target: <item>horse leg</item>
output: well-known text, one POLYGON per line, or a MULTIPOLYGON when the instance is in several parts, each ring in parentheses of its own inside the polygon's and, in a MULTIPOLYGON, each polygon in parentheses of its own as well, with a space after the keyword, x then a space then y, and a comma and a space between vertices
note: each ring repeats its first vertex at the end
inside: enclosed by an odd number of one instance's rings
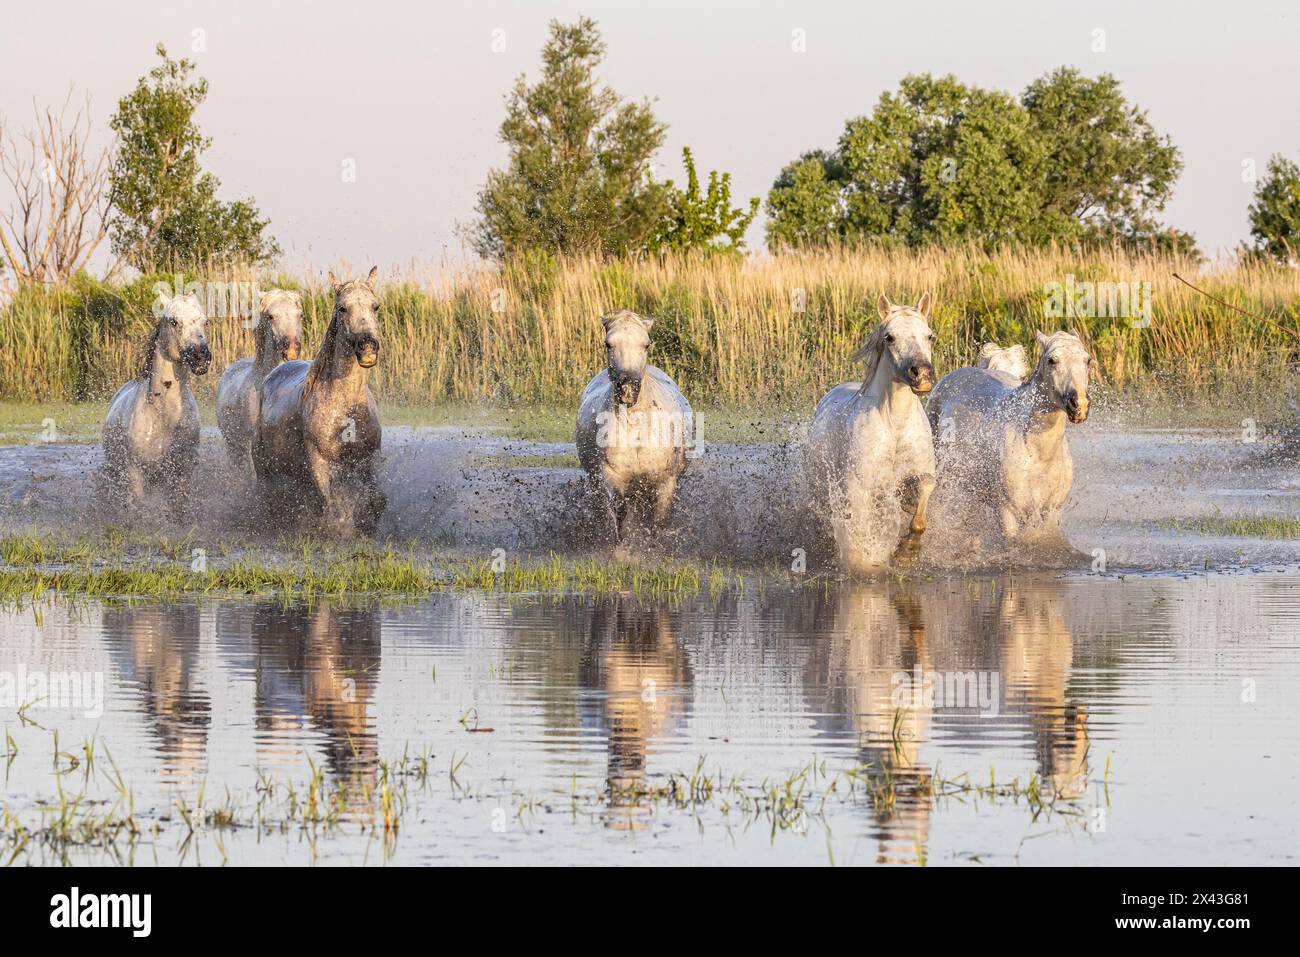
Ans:
POLYGON ((660 482, 655 492, 655 498, 652 515, 652 521, 655 529, 662 529, 666 524, 674 502, 677 483, 677 475, 672 475, 660 482))
POLYGON ((909 534, 919 536, 926 530, 926 513, 929 500, 936 486, 936 481, 933 476, 927 474, 917 478, 916 485, 915 506, 909 527, 909 534))
POLYGON ((617 539, 620 545, 625 541, 631 522, 634 509, 629 495, 616 495, 613 505, 617 539))
POLYGON ((140 503, 146 496, 146 479, 143 468, 136 462, 125 466, 123 470, 121 479, 125 502, 128 505, 140 503))
POLYGON ((359 468, 359 507, 362 514, 357 524, 360 531, 368 535, 373 534, 380 518, 386 508, 387 502, 386 496, 379 490, 374 462, 372 458, 359 468))
POLYGON ((1021 528, 1021 523, 1015 511, 1009 504, 1004 502, 1000 507, 999 516, 999 522, 1003 538, 1010 541, 1019 535, 1021 528))
POLYGON ((309 446, 306 450, 305 461, 307 475, 317 495, 319 504, 319 515, 324 516, 328 513, 331 503, 331 470, 329 464, 319 450, 309 446))
POLYGON ((907 530, 900 539, 895 556, 902 554, 913 555, 920 547, 922 535, 926 528, 926 512, 929 500, 937 483, 931 474, 910 477, 903 485, 900 500, 904 513, 912 512, 907 530))
POLYGON ((190 501, 190 477, 188 473, 179 469, 169 473, 167 485, 169 504, 173 520, 179 524, 183 523, 189 511, 190 501))

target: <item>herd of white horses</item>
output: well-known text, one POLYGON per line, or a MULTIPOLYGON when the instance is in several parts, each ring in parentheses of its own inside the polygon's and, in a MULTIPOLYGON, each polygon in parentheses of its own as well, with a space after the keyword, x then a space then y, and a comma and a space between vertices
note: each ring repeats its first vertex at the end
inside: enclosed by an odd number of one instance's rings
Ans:
MULTIPOLYGON (((851 358, 863 367, 862 381, 839 384, 818 402, 808 434, 805 458, 809 490, 846 574, 868 573, 911 558, 922 540, 930 498, 938 487, 990 511, 1006 542, 1064 542, 1058 523, 1073 475, 1065 425, 1087 419, 1092 358, 1079 338, 1065 330, 1036 336, 1041 353, 1031 372, 1023 347, 984 346, 977 366, 955 369, 935 383, 928 293, 913 307, 878 297, 879 322, 851 358)), ((380 308, 374 268, 365 279, 340 281, 330 274, 335 310, 315 358, 301 361, 303 302, 298 292, 276 289, 261 295, 255 322, 255 354, 227 367, 217 389, 217 419, 232 469, 254 483, 272 518, 311 522, 319 530, 371 534, 387 503, 377 478, 382 426, 367 376, 379 358, 380 308)), ((593 506, 601 510, 622 553, 635 526, 661 529, 669 517, 696 429, 691 405, 669 375, 648 362, 653 320, 624 309, 602 317, 607 362, 584 389, 577 414, 576 445, 593 506)), ((106 470, 122 499, 132 504, 160 491, 183 516, 199 457, 200 416, 188 377, 206 374, 211 361, 203 306, 194 295, 163 299, 139 376, 121 387, 110 402, 103 435, 106 470)))

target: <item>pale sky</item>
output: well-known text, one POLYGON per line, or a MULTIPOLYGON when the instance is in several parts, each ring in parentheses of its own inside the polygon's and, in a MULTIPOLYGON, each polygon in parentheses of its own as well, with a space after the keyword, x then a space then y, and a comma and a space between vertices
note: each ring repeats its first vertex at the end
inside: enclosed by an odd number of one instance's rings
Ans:
MULTIPOLYGON (((88 92, 101 134, 116 103, 153 64, 155 42, 197 61, 212 90, 197 119, 213 143, 203 163, 222 180, 222 198, 255 197, 292 267, 379 263, 384 269, 462 259, 456 224, 469 221, 486 171, 506 159, 497 135, 505 94, 521 71, 535 78, 549 18, 595 17, 609 46, 602 77, 625 98, 654 97, 656 115, 670 126, 656 174, 681 179, 680 149, 691 145, 700 168, 732 171, 737 196, 765 195, 779 169, 805 149, 833 147, 848 118, 870 112, 879 96, 910 72, 952 73, 969 83, 1019 92, 1033 79, 1062 64, 1117 75, 1125 91, 1180 148, 1186 166, 1164 219, 1192 232, 1210 255, 1246 239, 1251 184, 1243 181, 1243 161, 1263 164, 1276 151, 1300 160, 1300 10, 1287 3, 987 2, 658 2, 369 2, 75 2, 7 3, 0 30, 0 116, 25 126, 34 96, 41 103, 88 92), (356 183, 342 182, 343 162, 355 159, 356 183), (806 52, 792 50, 794 30, 805 31, 806 52), (503 31, 505 51, 492 52, 495 30, 503 31), (1105 51, 1093 52, 1101 30, 1105 51)), ((750 230, 750 245, 761 246, 761 221, 750 230)))

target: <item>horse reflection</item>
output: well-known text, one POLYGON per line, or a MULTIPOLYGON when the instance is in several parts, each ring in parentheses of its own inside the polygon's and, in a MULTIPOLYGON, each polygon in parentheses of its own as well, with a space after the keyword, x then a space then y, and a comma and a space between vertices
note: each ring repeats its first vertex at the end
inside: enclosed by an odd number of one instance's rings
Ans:
POLYGON ((110 604, 103 607, 102 626, 109 653, 125 684, 136 686, 139 703, 157 743, 157 749, 162 758, 161 779, 186 786, 196 785, 205 775, 211 714, 210 699, 198 676, 201 619, 197 604, 191 603, 146 607, 110 604))
POLYGON ((259 738, 268 743, 283 741, 286 731, 291 732, 308 724, 324 735, 325 767, 335 781, 369 781, 378 767, 378 736, 368 714, 378 681, 382 627, 374 610, 336 607, 323 603, 310 608, 281 609, 268 603, 257 606, 251 631, 256 662, 256 724, 259 738))
POLYGON ((325 770, 333 784, 346 784, 349 809, 362 807, 364 795, 371 791, 378 764, 378 736, 369 712, 378 682, 382 627, 374 609, 336 607, 327 603, 285 606, 267 601, 253 606, 222 606, 217 615, 224 656, 255 681, 254 704, 255 744, 259 768, 281 767, 294 776, 304 771, 303 751, 320 739, 325 770))
MULTIPOLYGON (((607 735, 607 791, 614 806, 633 804, 646 779, 648 753, 656 742, 671 733, 685 714, 693 677, 688 658, 676 638, 667 611, 633 598, 619 596, 597 604, 591 615, 589 630, 579 667, 579 684, 584 691, 583 718, 598 725, 607 735)), ((638 823, 632 815, 620 812, 607 819, 608 826, 634 829, 638 823)))
POLYGON ((1073 636, 1067 623, 1064 598, 1058 586, 1004 593, 999 611, 1001 666, 1005 684, 1006 709, 1029 716, 1038 773, 1045 782, 1050 782, 1053 792, 1072 799, 1084 793, 1088 777, 1087 707, 1070 701, 1067 693, 1073 658, 1073 636))
POLYGON ((927 792, 932 770, 922 760, 920 751, 928 736, 931 716, 928 709, 900 706, 896 698, 894 674, 931 669, 922 601, 914 593, 887 586, 845 585, 821 612, 818 632, 830 632, 815 648, 806 667, 805 682, 811 696, 821 696, 814 709, 828 717, 828 732, 839 733, 850 730, 858 737, 858 786, 866 789, 865 798, 873 810, 878 863, 912 863, 925 854, 928 845, 932 804, 927 792))
MULTIPOLYGON (((825 696, 817 705, 833 732, 853 731, 859 741, 860 778, 874 811, 879 864, 914 861, 927 853, 932 802, 929 793, 931 771, 923 755, 924 745, 939 731, 979 742, 1011 724, 1027 726, 1037 773, 1047 793, 1073 799, 1085 792, 1088 778, 1087 710, 1068 693, 1073 659, 1072 621, 1081 622, 1090 596, 1082 592, 1075 603, 1058 582, 996 582, 942 582, 913 585, 845 585, 822 607, 815 631, 826 636, 809 659, 805 680, 810 693, 825 696), (918 694, 916 678, 970 677, 959 686, 974 692, 955 702, 943 694, 918 694)), ((935 681, 950 690, 959 685, 949 681, 935 681)))

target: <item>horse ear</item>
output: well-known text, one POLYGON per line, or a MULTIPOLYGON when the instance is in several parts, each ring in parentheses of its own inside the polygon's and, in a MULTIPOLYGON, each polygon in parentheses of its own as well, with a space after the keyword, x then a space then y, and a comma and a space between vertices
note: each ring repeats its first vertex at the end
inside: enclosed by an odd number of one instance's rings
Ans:
POLYGON ((878 313, 882 321, 887 320, 892 310, 893 305, 885 294, 881 292, 878 297, 877 306, 878 313))
POLYGON ((654 318, 644 317, 640 320, 647 333, 648 333, 656 321, 654 318))
POLYGON ((368 273, 366 280, 367 284, 372 286, 378 275, 378 268, 375 264, 368 273))
POLYGON ((917 311, 925 315, 929 315, 932 303, 930 291, 927 291, 922 294, 917 306, 917 311))
POLYGON ((613 316, 610 314, 600 316, 600 321, 604 329, 608 331, 613 321, 613 316))
POLYGON ((1046 349, 1050 341, 1050 339, 1040 331, 1036 331, 1035 338, 1036 336, 1036 341, 1041 348, 1046 349))
POLYGON ((328 273, 328 281, 334 292, 338 292, 342 285, 336 277, 331 269, 328 273))

